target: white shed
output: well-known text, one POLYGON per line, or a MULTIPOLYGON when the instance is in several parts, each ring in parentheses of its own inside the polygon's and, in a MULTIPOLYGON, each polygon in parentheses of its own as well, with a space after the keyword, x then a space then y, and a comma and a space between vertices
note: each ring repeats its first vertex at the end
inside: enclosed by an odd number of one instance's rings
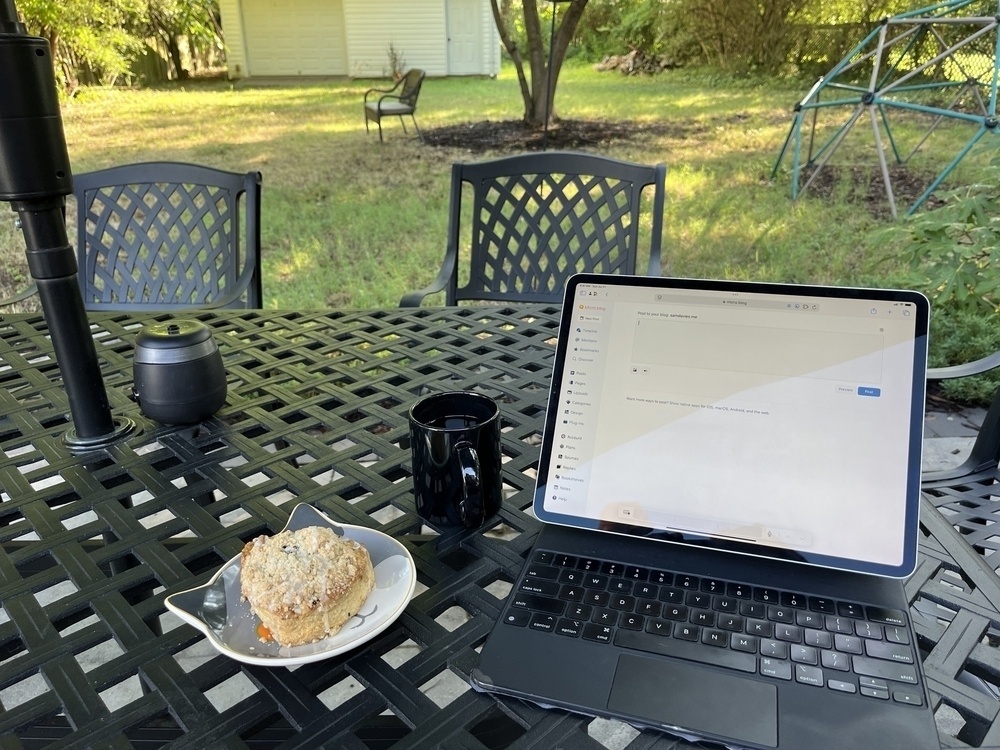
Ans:
POLYGON ((498 75, 500 66, 500 42, 488 0, 220 0, 220 12, 226 40, 229 77, 341 75, 355 77, 381 77, 390 74, 389 45, 404 59, 406 68, 421 68, 430 76, 467 75, 498 75))

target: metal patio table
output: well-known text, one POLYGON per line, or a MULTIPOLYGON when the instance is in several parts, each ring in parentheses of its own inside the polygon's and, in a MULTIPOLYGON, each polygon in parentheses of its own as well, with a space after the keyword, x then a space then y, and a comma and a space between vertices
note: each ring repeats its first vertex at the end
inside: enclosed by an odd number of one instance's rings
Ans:
MULTIPOLYGON (((105 450, 74 457, 62 440, 72 423, 42 316, 10 313, 0 319, 0 747, 169 747, 496 748, 598 748, 588 718, 475 692, 466 681, 539 528, 528 513, 560 308, 551 305, 363 311, 233 311, 189 314, 211 326, 224 357, 229 381, 228 402, 214 417, 195 427, 167 427, 143 419, 130 396, 132 342, 141 325, 166 316, 93 313, 90 320, 113 410, 138 422, 137 433, 105 450), (417 562, 418 590, 403 615, 377 638, 345 654, 294 668, 248 666, 204 648, 201 659, 184 658, 206 639, 165 610, 164 596, 201 584, 257 534, 278 532, 296 503, 309 503, 340 522, 374 527, 403 541, 417 562), (498 399, 503 411, 506 499, 502 511, 483 532, 428 528, 413 512, 405 411, 424 392, 474 388, 498 399)), ((919 566, 907 588, 944 747, 999 747, 1000 584, 990 565, 928 501, 924 501, 919 566)), ((648 730, 626 739, 629 750, 690 747, 687 743, 648 730)))

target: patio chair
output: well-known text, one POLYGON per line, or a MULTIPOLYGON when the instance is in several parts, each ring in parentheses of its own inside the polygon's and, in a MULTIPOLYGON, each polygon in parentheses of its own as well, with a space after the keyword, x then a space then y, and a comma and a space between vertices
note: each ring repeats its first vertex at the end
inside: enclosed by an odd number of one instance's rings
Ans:
POLYGON ((77 203, 79 272, 85 307, 91 310, 111 309, 115 310, 183 307, 260 308, 262 303, 260 259, 260 212, 261 178, 260 172, 234 173, 203 166, 169 162, 154 162, 115 167, 74 177, 74 194, 77 203), (240 200, 243 196, 245 216, 241 248, 240 200))
POLYGON ((366 132, 370 132, 368 122, 373 121, 377 124, 380 142, 383 142, 381 119, 388 116, 398 116, 405 133, 407 132, 403 115, 409 115, 420 139, 424 139, 415 118, 418 97, 426 73, 419 69, 410 69, 393 87, 386 89, 373 88, 366 91, 364 97, 364 105, 366 132), (369 95, 382 94, 379 96, 369 101, 369 95))
MULTIPOLYGON (((77 248, 78 271, 84 305, 87 310, 135 310, 192 308, 261 308, 262 302, 260 259, 260 172, 234 173, 197 165, 168 162, 152 162, 115 167, 74 176, 78 235, 77 248), (244 203, 245 220, 241 230, 240 211, 241 195, 244 203)), ((7 303, 29 296, 31 288, 2 302, 7 303)))
MULTIPOLYGON (((949 468, 922 472, 922 489, 938 495, 947 494, 949 488, 968 487, 977 483, 983 484, 988 495, 997 495, 995 483, 1000 465, 1000 390, 998 390, 987 410, 968 457, 959 465, 949 468)), ((1000 351, 969 363, 946 367, 928 369, 928 380, 942 380, 982 374, 1000 366, 1000 351)))
POLYGON ((474 163, 456 163, 452 169, 450 216, 446 257, 436 279, 428 287, 402 296, 400 307, 419 306, 426 296, 444 290, 448 306, 467 300, 488 301, 561 303, 566 280, 576 272, 636 274, 641 196, 647 186, 653 186, 651 233, 647 274, 659 276, 665 173, 665 165, 645 166, 584 153, 566 152, 545 152, 519 155, 474 163), (461 237, 463 184, 472 185, 471 229, 464 243, 461 237), (459 259, 469 257, 468 267, 459 271, 459 259))

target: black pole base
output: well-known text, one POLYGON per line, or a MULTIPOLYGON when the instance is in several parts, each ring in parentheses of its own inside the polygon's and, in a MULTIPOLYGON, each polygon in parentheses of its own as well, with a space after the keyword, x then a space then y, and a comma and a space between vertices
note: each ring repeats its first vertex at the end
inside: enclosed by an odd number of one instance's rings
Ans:
POLYGON ((131 434, 136 430, 137 425, 133 420, 127 417, 114 417, 113 422, 113 428, 109 433, 83 438, 78 435, 74 426, 64 436, 63 441, 72 454, 79 454, 102 450, 131 434))

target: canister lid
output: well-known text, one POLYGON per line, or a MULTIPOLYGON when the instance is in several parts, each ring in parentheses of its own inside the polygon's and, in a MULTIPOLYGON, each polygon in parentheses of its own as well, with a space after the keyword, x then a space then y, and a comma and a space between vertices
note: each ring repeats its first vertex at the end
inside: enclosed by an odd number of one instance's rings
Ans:
POLYGON ((218 350, 208 326, 197 320, 171 320, 148 324, 142 328, 136 336, 135 345, 134 362, 142 364, 166 364, 189 361, 209 355, 218 350))

